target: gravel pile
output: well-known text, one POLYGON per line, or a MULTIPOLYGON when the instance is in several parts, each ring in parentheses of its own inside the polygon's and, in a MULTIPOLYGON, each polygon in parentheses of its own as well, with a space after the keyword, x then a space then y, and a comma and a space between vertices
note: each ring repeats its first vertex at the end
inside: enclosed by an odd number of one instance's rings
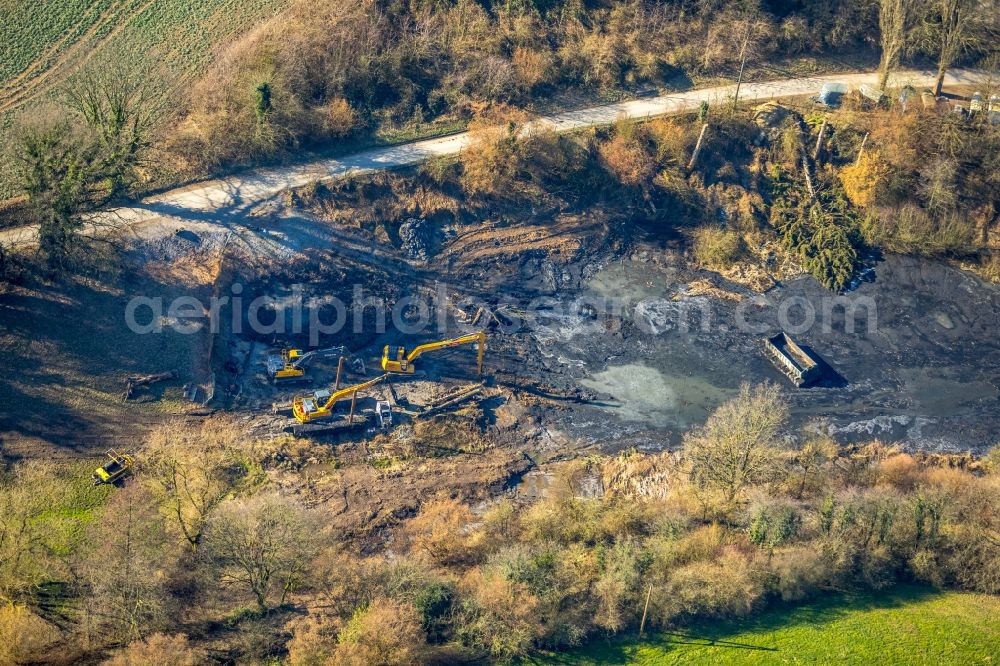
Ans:
POLYGON ((409 258, 416 260, 425 261, 430 257, 434 242, 434 230, 427 220, 419 218, 410 218, 399 227, 399 236, 401 240, 402 248, 409 258))

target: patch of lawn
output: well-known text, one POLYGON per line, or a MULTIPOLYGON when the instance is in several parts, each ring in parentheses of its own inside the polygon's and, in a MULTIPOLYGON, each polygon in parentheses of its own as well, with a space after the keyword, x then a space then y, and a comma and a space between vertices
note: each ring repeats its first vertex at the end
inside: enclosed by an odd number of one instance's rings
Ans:
POLYGON ((45 548, 56 554, 64 556, 71 554, 86 538, 86 529, 115 489, 109 486, 95 487, 91 479, 92 472, 103 460, 74 463, 56 468, 48 486, 39 491, 52 497, 49 508, 35 518, 45 536, 45 548))
POLYGON ((560 654, 546 654, 534 660, 534 664, 834 664, 988 664, 1000 662, 1000 596, 940 591, 925 587, 907 585, 885 591, 828 595, 807 604, 777 607, 741 621, 701 622, 677 631, 651 635, 647 640, 595 641, 582 648, 560 654))

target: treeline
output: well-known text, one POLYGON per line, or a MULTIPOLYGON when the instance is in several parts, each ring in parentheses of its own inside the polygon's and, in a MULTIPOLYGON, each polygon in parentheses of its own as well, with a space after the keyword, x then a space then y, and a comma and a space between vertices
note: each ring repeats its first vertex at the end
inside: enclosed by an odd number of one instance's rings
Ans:
POLYGON ((351 219, 389 227, 415 215, 464 219, 471 215, 485 218, 498 208, 523 206, 578 209, 597 204, 629 212, 632 222, 653 229, 664 226, 690 233, 693 259, 701 266, 722 271, 766 263, 758 248, 782 253, 832 291, 846 288, 874 249, 962 259, 973 262, 987 278, 1000 279, 1000 260, 990 254, 1000 232, 1000 128, 981 112, 972 117, 893 103, 878 107, 855 97, 841 111, 802 110, 770 103, 749 110, 703 107, 698 113, 641 122, 623 119, 611 126, 558 136, 521 111, 500 107, 481 114, 469 125, 473 145, 456 158, 434 159, 410 176, 375 176, 384 187, 365 195, 351 183, 309 188, 296 197, 330 219, 341 219, 349 209, 351 219), (694 161, 695 148, 703 126, 702 145, 694 161), (361 211, 360 199, 376 201, 361 211))
POLYGON ((520 0, 513 2, 434 2, 385 0, 361 2, 302 2, 225 53, 211 72, 190 93, 189 105, 169 145, 188 168, 209 168, 254 157, 286 153, 297 147, 389 126, 416 126, 442 116, 468 117, 488 104, 503 103, 526 106, 559 90, 612 90, 649 84, 687 85, 693 75, 735 74, 744 45, 752 62, 848 47, 863 48, 878 31, 877 12, 872 4, 841 0, 833 3, 808 0, 793 8, 752 1, 735 3, 712 0, 678 3, 627 0, 623 2, 582 2, 578 0, 520 0))
POLYGON ((986 247, 1000 220, 1000 127, 991 123, 985 113, 977 113, 970 120, 955 112, 945 115, 896 112, 873 118, 847 118, 856 130, 870 130, 870 147, 854 162, 841 170, 840 178, 848 197, 866 213, 866 234, 871 242, 890 250, 909 253, 967 255, 986 247))
MULTIPOLYGON (((547 0, 423 2, 382 1, 321 3, 303 0, 223 52, 200 81, 177 84, 149 63, 106 63, 86 69, 68 83, 62 101, 47 112, 26 117, 10 146, 18 190, 26 194, 29 217, 42 226, 42 249, 50 271, 72 264, 72 245, 87 212, 145 187, 165 186, 235 166, 294 154, 303 147, 369 138, 372 133, 395 127, 417 137, 429 121, 447 119, 453 127, 501 112, 504 107, 527 108, 562 91, 605 93, 651 84, 684 87, 695 77, 721 75, 731 81, 745 56, 750 69, 800 55, 879 49, 884 80, 908 53, 933 57, 941 74, 959 62, 978 62, 997 37, 1000 15, 992 2, 895 0, 780 3, 703 0, 688 2, 547 0)), ((934 196, 923 212, 911 207, 880 217, 883 226, 854 233, 853 213, 831 224, 845 210, 834 197, 831 210, 815 208, 813 193, 806 204, 794 196, 785 197, 794 216, 775 220, 791 250, 821 282, 836 289, 844 286, 857 263, 860 237, 902 251, 918 245, 951 253, 966 236, 948 197, 934 196)), ((884 153, 868 152, 865 160, 881 159, 910 179, 895 177, 884 195, 932 180, 935 193, 956 177, 966 184, 977 169, 990 174, 995 150, 956 126, 948 130, 964 146, 960 155, 955 140, 932 135, 932 146, 895 152, 893 143, 916 141, 918 134, 895 139, 883 133, 884 153), (921 167, 925 158, 938 167, 934 175, 921 167)), ((704 234, 715 260, 735 257, 732 229, 704 234)), ((631 158, 636 141, 623 136, 601 157, 608 166, 631 158)), ((971 203, 979 192, 989 195, 992 182, 983 176, 982 185, 966 191, 956 204, 971 203)), ((873 195, 853 192, 852 203, 863 208, 873 195)), ((634 184, 651 174, 640 170, 625 175, 634 184)), ((879 179, 882 164, 863 163, 879 179)), ((0 263, 5 281, 12 272, 7 261, 0 263)))
MULTIPOLYGON (((14 224, 34 223, 39 227, 39 250, 46 272, 53 275, 71 268, 81 256, 79 236, 84 229, 86 214, 130 195, 149 169, 149 151, 154 143, 169 98, 160 81, 145 78, 141 72, 124 72, 108 65, 89 69, 77 75, 63 90, 60 104, 47 107, 22 120, 10 144, 3 147, 13 164, 13 173, 3 175, 15 180, 24 200, 7 207, 0 215, 11 214, 14 224)), ((4 248, 0 247, 0 284, 17 279, 21 267, 13 256, 7 262, 4 248)))
MULTIPOLYGON (((357 544, 328 527, 342 502, 304 503, 275 482, 301 470, 317 452, 296 443, 250 441, 225 425, 156 431, 140 454, 141 467, 122 489, 92 489, 79 472, 36 463, 14 467, 1 484, 0 633, 4 661, 106 654, 112 663, 200 664, 210 657, 245 662, 282 658, 291 664, 445 663, 474 659, 506 661, 636 628, 648 595, 647 628, 678 627, 698 618, 747 616, 776 600, 795 601, 833 590, 886 587, 900 581, 1000 593, 1000 449, 985 458, 910 455, 880 442, 844 448, 818 431, 804 432, 792 446, 787 438, 787 408, 776 387, 746 388, 685 439, 681 451, 590 458, 560 465, 544 499, 526 503, 503 499, 475 512, 458 497, 425 498, 416 516, 401 519, 376 548, 369 538, 363 556, 357 544)), ((395 466, 405 477, 421 462, 418 454, 397 449, 395 466)))

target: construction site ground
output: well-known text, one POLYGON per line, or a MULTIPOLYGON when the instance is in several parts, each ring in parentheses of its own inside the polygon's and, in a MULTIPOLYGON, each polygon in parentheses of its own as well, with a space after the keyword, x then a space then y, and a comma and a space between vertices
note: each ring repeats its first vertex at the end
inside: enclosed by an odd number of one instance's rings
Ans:
POLYGON ((778 331, 778 312, 792 299, 821 313, 831 294, 806 277, 785 279, 762 295, 689 264, 682 238, 629 213, 595 207, 571 213, 543 207, 412 222, 403 234, 398 223, 351 222, 295 205, 292 199, 269 202, 223 220, 165 217, 138 235, 116 239, 121 249, 84 276, 52 285, 25 283, 0 296, 2 451, 9 460, 95 458, 107 448, 139 449, 146 431, 160 424, 231 420, 256 439, 271 442, 274 482, 293 489, 311 502, 344 505, 344 530, 368 533, 412 513, 422 498, 440 491, 483 499, 512 488, 536 465, 602 451, 673 447, 744 383, 774 382, 784 386, 796 432, 821 428, 843 441, 886 439, 916 450, 981 452, 997 442, 1000 422, 1000 291, 942 262, 889 255, 877 261, 848 297, 869 297, 878 310, 846 330, 842 313, 795 336, 825 363, 825 377, 815 386, 797 390, 766 360, 761 340, 778 331), (309 347, 308 333, 252 333, 230 305, 221 307, 219 332, 178 333, 166 325, 161 333, 136 334, 124 324, 129 299, 192 296, 207 304, 212 296, 340 298, 348 307, 344 330, 318 339, 319 346, 344 345, 365 362, 365 373, 345 373, 344 385, 376 376, 384 344, 415 345, 490 326, 484 378, 475 376, 475 353, 465 346, 424 356, 414 377, 394 377, 359 396, 356 412, 365 426, 315 439, 296 439, 284 432, 291 418, 271 407, 335 382, 336 359, 321 359, 309 369, 311 384, 274 387, 264 373, 264 356, 282 347, 309 347), (379 331, 374 307, 355 322, 352 307, 357 291, 393 304, 409 295, 430 304, 431 324, 420 332, 379 331), (484 381, 472 397, 424 419, 419 413, 447 393, 484 381), (121 396, 127 377, 176 372, 176 378, 141 386, 127 402, 121 396), (380 431, 370 413, 376 400, 390 400, 395 410, 393 428, 380 431))

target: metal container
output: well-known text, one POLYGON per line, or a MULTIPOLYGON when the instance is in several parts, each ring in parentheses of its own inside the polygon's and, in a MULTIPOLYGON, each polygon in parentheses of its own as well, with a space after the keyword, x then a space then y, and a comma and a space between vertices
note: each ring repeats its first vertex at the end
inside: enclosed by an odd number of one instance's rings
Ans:
POLYGON ((765 350, 772 363, 798 387, 802 387, 819 378, 821 370, 817 362, 786 334, 782 332, 765 340, 765 350))

